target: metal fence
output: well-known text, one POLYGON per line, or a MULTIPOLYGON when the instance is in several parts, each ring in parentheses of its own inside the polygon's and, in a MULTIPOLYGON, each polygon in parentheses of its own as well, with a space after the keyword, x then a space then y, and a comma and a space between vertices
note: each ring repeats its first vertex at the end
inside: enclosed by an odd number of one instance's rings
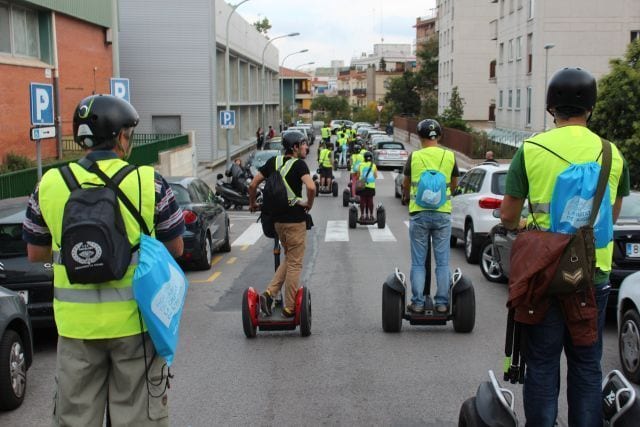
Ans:
MULTIPOLYGON (((137 165, 152 165, 158 163, 158 153, 177 147, 183 146, 188 144, 188 135, 170 134, 134 134, 133 146, 131 155, 128 162, 137 165)), ((0 199, 29 195, 34 189, 37 182, 37 168, 30 168, 19 171, 12 172, 4 174, 0 174, 0 199)), ((64 151, 68 153, 77 152, 79 154, 83 151, 78 145, 74 143, 72 138, 63 138, 63 145, 64 151)), ((43 165, 43 174, 48 170, 54 168, 58 168, 70 162, 70 161, 59 162, 43 165)))

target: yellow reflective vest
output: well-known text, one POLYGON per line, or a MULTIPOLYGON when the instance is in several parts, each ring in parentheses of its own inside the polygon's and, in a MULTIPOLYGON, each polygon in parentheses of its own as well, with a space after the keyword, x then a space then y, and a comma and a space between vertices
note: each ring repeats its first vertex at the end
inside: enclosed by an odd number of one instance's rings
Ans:
MULTIPOLYGON (((556 180, 558 176, 570 165, 545 149, 525 142, 523 149, 525 167, 529 189, 529 195, 532 205, 532 210, 535 214, 535 221, 544 231, 550 228, 550 205, 556 180)), ((572 163, 583 163, 595 161, 602 162, 601 152, 602 148, 600 137, 583 126, 564 126, 537 135, 528 140, 547 148, 572 163)), ((611 143, 612 155, 612 162, 608 183, 610 192, 611 204, 615 203, 618 185, 622 174, 623 166, 623 159, 616 147, 611 143)), ((596 266, 602 271, 607 272, 611 271, 611 266, 613 251, 613 241, 605 247, 596 249, 596 266)), ((533 223, 533 214, 529 213, 527 224, 533 223)))
POLYGON ((321 128, 321 136, 323 139, 330 138, 331 134, 331 128, 326 126, 321 128))
POLYGON ((359 171, 358 180, 366 180, 365 188, 375 189, 376 185, 375 184, 375 174, 377 170, 376 166, 372 162, 368 162, 362 161, 359 166, 359 171), (371 171, 368 170, 371 168, 371 171))
POLYGON ((319 160, 319 164, 323 167, 328 168, 332 168, 332 161, 331 157, 332 151, 326 148, 323 148, 320 152, 319 160))
MULTIPOLYGON (((64 265, 54 262, 54 297, 53 304, 55 320, 59 335, 70 338, 81 339, 100 339, 125 337, 141 333, 141 328, 137 305, 133 297, 132 283, 137 257, 133 257, 132 262, 122 279, 98 284, 74 284, 69 282, 64 265)), ((42 215, 51 232, 53 253, 60 252, 64 207, 71 194, 58 169, 51 169, 43 176, 39 186, 39 202, 42 215)), ((138 173, 134 171, 127 176, 119 186, 137 208, 141 202, 140 212, 150 230, 154 228, 155 196, 154 171, 152 167, 143 166, 138 168, 140 179, 139 188, 138 173)), ((139 243, 141 231, 139 224, 121 201, 120 208, 129 241, 132 247, 139 243)), ((75 162, 68 165, 79 183, 84 189, 89 185, 104 185, 100 179, 75 162)), ((107 159, 96 162, 103 172, 110 177, 128 163, 119 159, 107 159)))
POLYGON ((450 185, 451 177, 455 163, 455 156, 453 152, 438 146, 433 146, 414 151, 411 155, 411 181, 409 211, 411 213, 426 210, 447 213, 451 213, 451 196, 450 185), (447 200, 440 208, 434 210, 420 207, 415 201, 416 194, 419 181, 422 173, 427 170, 438 170, 445 176, 447 188, 446 190, 447 200))

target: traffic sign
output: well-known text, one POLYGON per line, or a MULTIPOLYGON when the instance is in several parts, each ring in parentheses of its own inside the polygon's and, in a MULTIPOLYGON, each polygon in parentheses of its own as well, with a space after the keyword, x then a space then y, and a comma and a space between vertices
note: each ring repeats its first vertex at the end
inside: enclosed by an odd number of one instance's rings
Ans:
POLYGON ((111 91, 111 95, 112 95, 130 102, 129 79, 127 78, 111 78, 110 81, 111 91))
POLYGON ((52 138, 56 136, 56 129, 54 125, 49 127, 36 127, 31 129, 31 139, 35 141, 36 140, 44 139, 48 138, 52 138))
POLYGON ((380 112, 382 111, 383 107, 383 105, 377 105, 377 111, 380 112))
POLYGON ((50 84, 30 83, 30 100, 31 122, 32 125, 54 125, 53 92, 53 86, 50 84))
POLYGON ((235 128, 236 121, 235 118, 235 111, 233 110, 221 110, 219 113, 219 117, 220 127, 223 128, 227 129, 231 129, 235 128))

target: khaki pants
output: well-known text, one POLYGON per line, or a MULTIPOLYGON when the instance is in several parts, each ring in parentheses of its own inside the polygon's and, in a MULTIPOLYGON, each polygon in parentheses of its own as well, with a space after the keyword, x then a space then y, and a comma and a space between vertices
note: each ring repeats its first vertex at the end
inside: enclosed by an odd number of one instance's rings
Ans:
POLYGON ((85 340, 68 338, 60 336, 58 340, 56 375, 56 390, 54 401, 53 426, 103 426, 107 398, 109 403, 109 412, 113 426, 169 426, 167 394, 165 388, 167 369, 162 358, 156 355, 148 334, 144 333, 144 337, 149 368, 149 390, 154 397, 149 395, 145 381, 144 359, 141 335, 112 339, 85 340))
POLYGON ((282 286, 286 283, 285 307, 291 311, 295 310, 295 297, 300 285, 300 277, 302 269, 305 249, 306 233, 306 222, 298 223, 275 223, 274 226, 277 234, 284 249, 285 255, 285 260, 280 264, 267 288, 270 294, 274 297, 281 290, 282 286))

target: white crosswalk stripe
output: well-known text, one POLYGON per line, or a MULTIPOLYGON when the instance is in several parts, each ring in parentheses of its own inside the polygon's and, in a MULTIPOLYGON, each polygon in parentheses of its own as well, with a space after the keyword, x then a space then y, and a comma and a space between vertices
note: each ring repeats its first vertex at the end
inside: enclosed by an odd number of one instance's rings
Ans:
POLYGON ((343 220, 328 220, 325 233, 325 242, 348 242, 349 240, 348 226, 347 221, 343 220))
POLYGON ((232 244, 232 246, 237 246, 252 245, 256 243, 260 238, 263 234, 262 229, 262 225, 258 223, 252 223, 232 244))
POLYGON ((381 229, 376 225, 368 225, 368 230, 371 237, 372 241, 377 242, 395 242, 396 238, 395 237, 389 228, 385 224, 385 228, 381 229))

